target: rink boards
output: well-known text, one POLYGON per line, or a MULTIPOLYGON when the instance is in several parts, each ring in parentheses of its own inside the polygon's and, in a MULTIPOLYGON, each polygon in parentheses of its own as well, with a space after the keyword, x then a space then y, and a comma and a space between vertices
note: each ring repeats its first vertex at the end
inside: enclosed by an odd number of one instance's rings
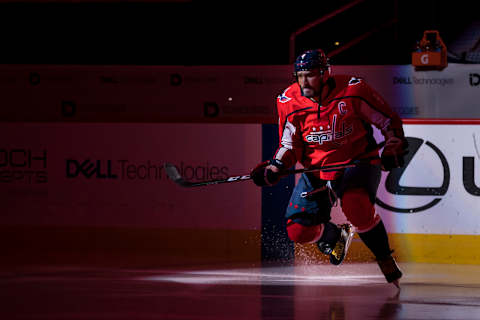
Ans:
POLYGON ((480 199, 480 121, 416 120, 406 120, 405 131, 410 143, 410 160, 399 179, 392 178, 388 182, 388 175, 384 173, 380 185, 377 201, 377 211, 381 214, 390 233, 397 254, 411 261, 426 262, 478 263, 480 259, 479 249, 480 245, 480 213, 479 209, 480 199), (394 190, 397 194, 389 193, 394 190))
MULTIPOLYGON (((276 194, 265 187, 263 193, 251 181, 189 189, 179 187, 167 178, 163 169, 163 162, 173 162, 187 179, 198 181, 248 173, 262 157, 262 124, 105 124, 19 123, 1 125, 0 135, 7 138, 0 148, 0 185, 2 208, 2 244, 12 251, 71 250, 98 250, 98 256, 104 249, 152 251, 162 263, 231 261, 258 261, 262 255, 262 246, 275 246, 283 235, 264 233, 269 216, 282 218, 284 208, 265 209, 265 202, 274 198, 276 194)), ((480 221, 478 214, 480 175, 479 171, 480 127, 478 121, 447 121, 407 120, 405 127, 412 156, 403 172, 396 175, 383 173, 376 206, 386 225, 395 253, 400 260, 425 262, 480 263, 479 248, 480 221)), ((353 242, 350 258, 356 261, 372 259, 359 240, 353 242)), ((299 261, 316 256, 312 248, 295 246, 295 256, 299 261)), ((340 222, 344 218, 339 208, 333 208, 333 219, 340 222)))
MULTIPOLYGON (((38 262, 67 260, 82 261, 89 259, 108 262, 160 264, 270 261, 295 256, 299 261, 308 248, 296 247, 286 239, 283 220, 284 204, 294 185, 294 179, 283 179, 280 186, 261 190, 249 182, 190 190, 180 188, 166 179, 162 166, 165 161, 173 162, 187 179, 198 180, 245 174, 259 162, 271 157, 277 135, 275 97, 293 81, 291 65, 269 66, 97 66, 53 65, 0 65, 0 84, 3 90, 0 100, 0 248, 13 263, 22 259, 38 262)), ((480 70, 478 65, 449 64, 442 72, 417 72, 411 65, 391 66, 333 66, 334 74, 347 73, 362 77, 375 88, 404 119, 421 118, 425 120, 408 120, 405 129, 411 145, 416 151, 404 172, 390 177, 383 175, 376 208, 387 226, 396 255, 406 261, 453 262, 479 263, 478 220, 479 151, 478 121, 429 121, 424 118, 480 118, 479 108, 471 108, 479 100, 480 70)), ((355 240, 349 257, 358 260, 371 258, 361 243, 355 240)), ((340 208, 334 208, 334 219, 342 219, 340 208)))
POLYGON ((189 264, 223 262, 259 261, 261 201, 260 189, 250 183, 242 183, 191 189, 180 188, 166 177, 163 165, 166 161, 175 164, 187 180, 208 180, 237 174, 247 174, 261 156, 261 125, 140 124, 107 124, 23 123, 19 124, 1 124, 0 137, 7 137, 0 149, 0 194, 2 210, 0 241, 2 248, 15 255, 15 259, 51 261, 57 256, 75 260, 76 256, 88 255, 88 259, 101 262, 117 261, 128 264, 133 261, 122 261, 120 252, 135 256, 139 264, 189 264))

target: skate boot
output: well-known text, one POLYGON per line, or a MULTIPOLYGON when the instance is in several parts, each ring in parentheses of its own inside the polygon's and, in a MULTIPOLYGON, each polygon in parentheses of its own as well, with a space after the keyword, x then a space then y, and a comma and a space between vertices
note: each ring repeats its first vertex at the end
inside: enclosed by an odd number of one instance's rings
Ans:
POLYGON ((337 225, 330 222, 325 224, 324 234, 320 240, 317 244, 318 247, 321 252, 329 256, 330 262, 335 265, 340 265, 345 258, 352 239, 354 234, 353 226, 349 224, 337 225))
POLYGON ((394 258, 390 255, 382 259, 377 259, 377 262, 388 283, 394 284, 397 288, 401 288, 399 286, 399 280, 402 276, 402 273, 399 268, 394 258))
POLYGON ((353 226, 349 224, 339 225, 340 231, 340 236, 330 254, 330 263, 334 265, 340 265, 344 260, 347 254, 347 252, 354 235, 353 226))

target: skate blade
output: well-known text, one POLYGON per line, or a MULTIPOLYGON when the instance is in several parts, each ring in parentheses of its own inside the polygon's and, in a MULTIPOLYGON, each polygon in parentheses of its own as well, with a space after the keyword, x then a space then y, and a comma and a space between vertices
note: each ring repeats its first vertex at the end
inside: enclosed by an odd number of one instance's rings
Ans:
POLYGON ((398 279, 391 282, 394 286, 395 285, 399 290, 400 288, 400 284, 398 279))
POLYGON ((339 259, 338 259, 335 257, 330 256, 330 263, 337 266, 341 265, 346 258, 350 244, 351 244, 354 235, 354 231, 353 226, 349 225, 348 227, 344 229, 347 233, 348 234, 347 239, 344 246, 343 258, 339 259))
POLYGON ((349 227, 347 231, 348 235, 347 241, 346 242, 346 246, 345 255, 346 255, 352 241, 354 236, 354 231, 353 227, 349 227))

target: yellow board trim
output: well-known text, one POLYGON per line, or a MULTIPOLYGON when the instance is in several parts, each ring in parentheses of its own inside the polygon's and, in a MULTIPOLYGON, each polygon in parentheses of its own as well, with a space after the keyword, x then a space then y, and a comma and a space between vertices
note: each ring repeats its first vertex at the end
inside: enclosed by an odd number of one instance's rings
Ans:
MULTIPOLYGON (((433 234, 389 234, 390 247, 394 250, 393 256, 400 262, 440 263, 463 264, 480 264, 480 235, 455 235, 433 234)), ((322 263, 328 261, 327 257, 319 252, 315 244, 301 245, 295 243, 295 259, 296 263, 305 264, 322 263)), ((365 262, 375 260, 373 255, 356 234, 353 240, 349 250, 346 262, 365 262)))

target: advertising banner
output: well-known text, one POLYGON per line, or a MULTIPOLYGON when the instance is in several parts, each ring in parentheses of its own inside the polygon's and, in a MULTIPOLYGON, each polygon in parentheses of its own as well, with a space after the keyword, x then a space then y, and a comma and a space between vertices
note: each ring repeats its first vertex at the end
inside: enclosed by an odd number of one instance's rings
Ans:
MULTIPOLYGON (((165 176, 163 162, 173 162, 186 179, 197 181, 247 173, 261 158, 261 125, 195 124, 56 124, 5 124, 0 127, 2 139, 0 150, 0 191, 2 207, 1 225, 106 225, 219 228, 260 228, 261 190, 248 182, 189 189, 180 188, 165 176)), ((477 208, 480 198, 480 124, 443 121, 435 124, 407 119, 405 130, 410 145, 405 168, 382 174, 376 206, 390 233, 480 234, 480 221, 477 208)))
POLYGON ((172 66, 167 67, 151 66, 0 66, 0 86, 5 89, 0 98, 1 105, 0 116, 1 121, 28 121, 121 122, 208 122, 248 123, 276 122, 275 97, 293 80, 291 72, 284 73, 282 67, 249 67, 223 66, 194 67, 172 66))
POLYGON ((96 124, 26 123, 21 124, 1 124, 0 129, 0 197, 1 208, 0 225, 118 227, 205 228, 229 230, 259 230, 261 219, 261 190, 252 183, 247 182, 187 189, 180 187, 167 178, 163 166, 165 162, 173 163, 185 178, 194 181, 218 179, 234 175, 246 174, 261 160, 261 126, 253 124, 228 125, 224 124, 96 124))
POLYGON ((382 217, 390 233, 465 235, 480 235, 480 212, 478 208, 480 203, 480 121, 473 121, 461 123, 453 121, 438 121, 435 125, 427 122, 407 120, 404 128, 409 144, 409 153, 406 157, 406 164, 404 168, 395 170, 389 173, 383 172, 382 178, 377 196, 377 211, 382 217))
MULTIPOLYGON (((277 96, 294 81, 292 65, 270 66, 96 66, 0 65, 0 105, 0 121, 93 122, 133 122, 272 123, 277 123, 275 100, 277 96)), ((476 108, 475 102, 480 100, 480 65, 449 64, 443 71, 415 71, 411 65, 385 66, 332 66, 333 74, 348 74, 362 77, 378 91, 403 118, 480 118, 480 108, 476 108)))

